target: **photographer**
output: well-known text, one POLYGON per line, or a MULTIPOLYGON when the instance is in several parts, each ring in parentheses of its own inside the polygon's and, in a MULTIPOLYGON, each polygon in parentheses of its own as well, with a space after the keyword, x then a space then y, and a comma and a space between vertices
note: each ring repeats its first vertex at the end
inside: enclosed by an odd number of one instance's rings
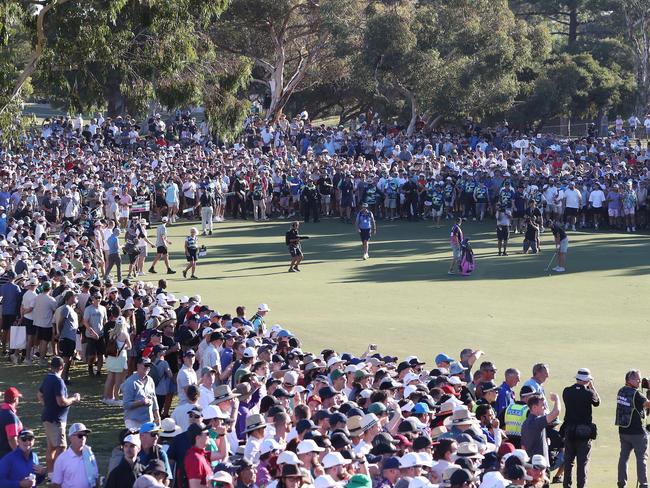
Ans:
POLYGON ((582 367, 575 376, 576 383, 565 388, 563 392, 563 399, 566 410, 561 433, 564 438, 565 454, 564 487, 570 488, 572 481, 572 468, 577 458, 576 467, 577 488, 584 488, 586 481, 587 467, 591 449, 591 441, 596 438, 596 426, 592 422, 592 407, 600 406, 600 398, 593 385, 593 378, 589 370, 582 367))
MULTIPOLYGON (((647 458, 648 438, 642 422, 645 417, 645 409, 650 407, 650 402, 638 389, 641 383, 641 378, 638 370, 629 370, 625 376, 625 385, 617 392, 617 401, 615 423, 619 428, 619 435, 621 448, 618 465, 618 488, 625 488, 627 481, 627 465, 631 451, 634 450, 637 464, 637 473, 638 487, 643 488, 648 488, 646 466, 647 468, 647 458)), ((648 389, 648 381, 644 378, 643 386, 648 389)))

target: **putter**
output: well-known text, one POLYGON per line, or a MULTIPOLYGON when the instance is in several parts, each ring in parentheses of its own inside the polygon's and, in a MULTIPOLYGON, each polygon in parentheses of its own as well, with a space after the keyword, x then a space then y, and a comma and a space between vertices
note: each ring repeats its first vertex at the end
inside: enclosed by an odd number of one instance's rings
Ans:
POLYGON ((546 273, 547 271, 550 276, 551 274, 551 273, 550 269, 557 255, 557 252, 555 252, 552 257, 545 270, 546 273))

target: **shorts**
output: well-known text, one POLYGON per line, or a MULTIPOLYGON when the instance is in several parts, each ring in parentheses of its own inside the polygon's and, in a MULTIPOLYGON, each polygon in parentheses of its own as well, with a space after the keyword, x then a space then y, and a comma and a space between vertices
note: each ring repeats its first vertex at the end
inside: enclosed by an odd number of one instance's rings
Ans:
POLYGON ((351 208, 352 206, 352 198, 345 197, 347 198, 341 198, 341 207, 346 208, 351 208))
POLYGON ((566 238, 561 240, 559 244, 558 251, 558 252, 563 253, 567 253, 568 249, 568 237, 566 238))
POLYGON ((578 209, 576 208, 570 207, 566 207, 565 212, 565 216, 568 217, 572 217, 577 216, 578 212, 578 209))
POLYGON ((168 252, 168 250, 166 246, 158 246, 157 249, 157 254, 166 255, 168 252))
POLYGON ((127 209, 125 210, 120 210, 119 214, 121 218, 129 218, 129 210, 127 209))
POLYGON ((497 236, 497 239, 503 241, 507 241, 509 237, 509 227, 507 226, 497 226, 496 232, 497 236))
POLYGON ((31 319, 23 318, 23 323, 26 327, 26 334, 30 336, 33 336, 37 334, 37 327, 33 325, 33 320, 31 319))
POLYGON ((128 254, 129 260, 129 264, 134 264, 139 256, 140 254, 138 250, 136 248, 136 251, 128 254))
POLYGON ((3 313, 2 318, 2 330, 7 331, 5 330, 10 330, 11 327, 14 323, 16 319, 16 315, 4 315, 3 313))
POLYGON ((391 209, 396 209, 397 207, 397 200, 398 199, 390 197, 392 198, 388 198, 386 201, 385 207, 391 209))
POLYGON ((631 216, 635 215, 635 208, 633 207, 631 208, 624 208, 623 211, 623 215, 627 216, 631 216))
POLYGON ((369 241, 370 239, 371 233, 371 229, 360 229, 360 238, 362 242, 369 241))
POLYGON ((198 261, 198 254, 197 256, 198 250, 196 249, 188 249, 187 260, 189 262, 194 262, 198 261))
POLYGON ((330 204, 331 200, 331 195, 327 195, 321 194, 321 203, 326 204, 330 204))
POLYGON ((105 343, 103 338, 97 339, 86 337, 86 356, 94 356, 101 355, 105 354, 105 343))
POLYGON ((53 331, 52 327, 36 327, 37 329, 37 339, 40 341, 44 341, 48 342, 52 340, 53 332, 53 331))
POLYGON ((48 445, 55 447, 67 447, 65 429, 66 431, 66 422, 52 422, 44 421, 43 424, 45 432, 48 445))
POLYGON ((451 246, 453 258, 457 260, 459 260, 461 257, 461 250, 460 246, 454 245, 451 246))
POLYGON ((620 211, 617 209, 610 209, 612 208, 608 209, 608 213, 609 217, 615 217, 615 218, 620 216, 620 211))
POLYGON ((144 257, 146 257, 148 253, 147 252, 147 248, 146 246, 142 246, 138 248, 139 252, 139 256, 144 257))
POLYGON ((166 201, 166 203, 169 209, 178 209, 178 202, 176 201, 166 201))
POLYGON ((77 341, 65 338, 61 338, 59 341, 59 349, 61 356, 68 358, 73 357, 75 354, 76 346, 76 342, 77 341))
POLYGON ((524 211, 522 210, 515 210, 513 213, 513 218, 519 219, 523 219, 524 217, 524 211))
POLYGON ((562 212, 562 206, 560 205, 550 205, 549 208, 551 212, 557 214, 561 214, 562 212))
POLYGON ((290 245, 289 248, 289 252, 291 256, 291 257, 295 257, 302 256, 303 254, 300 246, 298 245, 290 245))
POLYGON ((443 211, 442 207, 439 207, 437 210, 436 207, 433 207, 432 210, 432 216, 437 218, 442 216, 443 211))

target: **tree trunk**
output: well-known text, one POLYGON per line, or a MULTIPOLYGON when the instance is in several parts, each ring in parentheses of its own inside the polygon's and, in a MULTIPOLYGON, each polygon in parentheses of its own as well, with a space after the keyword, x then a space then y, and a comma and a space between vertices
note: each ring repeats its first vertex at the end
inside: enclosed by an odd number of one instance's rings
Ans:
POLYGON ((119 86, 119 83, 110 83, 105 87, 104 92, 105 98, 107 102, 107 116, 112 117, 122 116, 127 114, 128 102, 126 98, 122 93, 119 86))
POLYGON ((409 125, 408 125, 406 134, 410 137, 414 133, 416 125, 418 112, 416 100, 415 96, 411 91, 406 89, 402 89, 408 100, 410 104, 411 108, 411 115, 409 125))
POLYGON ((70 0, 52 0, 51 2, 43 6, 39 12, 36 21, 36 45, 34 51, 27 61, 25 66, 15 83, 12 91, 4 106, 0 110, 0 114, 6 111, 13 101, 20 93, 25 83, 32 75, 35 71, 42 55, 47 42, 44 26, 44 21, 45 17, 50 10, 56 6, 63 4, 70 0))
POLYGON ((577 41, 577 36, 578 24, 579 26, 577 7, 573 5, 569 12, 569 21, 568 44, 568 50, 572 53, 577 41))

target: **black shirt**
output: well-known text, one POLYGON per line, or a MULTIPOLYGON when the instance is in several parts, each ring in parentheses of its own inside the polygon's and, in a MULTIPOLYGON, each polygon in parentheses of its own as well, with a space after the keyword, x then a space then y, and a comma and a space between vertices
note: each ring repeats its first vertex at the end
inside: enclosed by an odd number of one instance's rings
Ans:
POLYGON ((575 384, 565 388, 562 396, 565 407, 564 423, 573 425, 588 424, 592 424, 592 407, 600 405, 600 399, 594 391, 586 388, 584 385, 575 384))
POLYGON ((134 484, 136 479, 142 475, 144 471, 144 467, 137 461, 132 465, 125 460, 123 457, 121 461, 109 474, 105 487, 108 488, 117 488, 130 487, 134 484))
POLYGON ((554 236, 559 238, 560 241, 566 238, 567 236, 566 232, 565 231, 559 224, 555 223, 552 224, 551 230, 554 236))
POLYGON ((619 426, 619 434, 637 435, 645 433, 640 412, 643 412, 645 403, 647 399, 644 395, 637 391, 634 397, 634 408, 632 415, 631 421, 629 427, 623 427, 619 426))

